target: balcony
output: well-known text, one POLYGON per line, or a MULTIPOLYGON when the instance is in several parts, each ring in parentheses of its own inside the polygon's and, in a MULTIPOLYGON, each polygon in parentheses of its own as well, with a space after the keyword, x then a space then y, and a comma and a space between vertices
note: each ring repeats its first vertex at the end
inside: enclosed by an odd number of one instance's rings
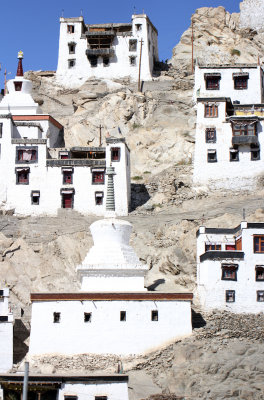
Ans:
POLYGON ((206 260, 214 260, 233 259, 244 259, 244 252, 240 251, 207 251, 207 252, 201 255, 200 258, 200 262, 202 262, 206 260))
POLYGON ((255 135, 242 135, 240 136, 233 136, 232 139, 232 145, 251 145, 249 144, 259 145, 258 137, 255 135))
POLYGON ((84 159, 49 159, 47 160, 46 161, 46 166, 49 167, 54 167, 71 166, 75 166, 100 167, 105 167, 106 165, 106 161, 104 160, 84 159))
POLYGON ((89 38, 102 37, 110 36, 112 37, 116 36, 116 32, 113 30, 101 30, 103 31, 97 30, 99 31, 89 31, 85 32, 85 36, 89 38))
POLYGON ((100 48, 96 49, 86 49, 86 53, 87 57, 92 56, 107 56, 111 57, 115 55, 115 50, 112 48, 100 48))

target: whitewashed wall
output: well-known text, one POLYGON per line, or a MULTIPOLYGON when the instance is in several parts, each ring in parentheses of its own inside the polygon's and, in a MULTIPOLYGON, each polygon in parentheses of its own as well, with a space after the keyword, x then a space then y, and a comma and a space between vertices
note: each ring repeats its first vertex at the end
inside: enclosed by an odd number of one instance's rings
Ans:
POLYGON ((123 301, 48 301, 33 302, 32 309, 32 318, 29 353, 33 356, 49 353, 72 354, 94 353, 101 354, 118 354, 123 355, 140 354, 168 344, 178 338, 190 335, 192 331, 191 318, 191 306, 190 301, 123 301), (53 312, 61 312, 61 323, 53 323, 53 312), (84 323, 84 312, 92 312, 92 321, 84 323), (158 321, 151 321, 151 310, 158 310, 158 321), (126 321, 120 321, 120 311, 126 311, 126 321))
POLYGON ((209 68, 204 68, 197 66, 195 68, 195 86, 194 97, 230 97, 232 102, 235 101, 239 101, 243 104, 260 104, 263 100, 263 94, 262 81, 263 75, 262 68, 256 64, 256 66, 251 68, 244 67, 238 68, 231 67, 225 68, 209 68), (206 81, 204 78, 205 73, 221 73, 220 88, 219 90, 206 90, 206 81), (238 90, 234 89, 234 84, 233 73, 241 73, 241 72, 249 74, 248 85, 248 89, 242 90, 238 90))
POLYGON ((9 296, 9 289, 0 289, 4 291, 3 298, 0 298, 0 316, 4 316, 9 319, 5 322, 0 322, 0 373, 7 372, 12 368, 13 362, 13 315, 11 311, 9 311, 9 306, 8 302, 9 296))
POLYGON ((255 313, 264 312, 264 302, 257 302, 257 290, 264 290, 264 282, 255 280, 255 269, 256 265, 264 265, 264 254, 259 253, 255 254, 253 248, 253 235, 258 234, 264 234, 263 229, 242 229, 242 250, 245 254, 244 260, 238 259, 223 258, 214 260, 206 260, 200 263, 200 255, 205 252, 205 242, 222 243, 222 250, 224 250, 226 244, 232 243, 231 235, 227 234, 200 234, 197 240, 197 289, 198 297, 202 307, 206 310, 219 309, 239 313, 255 313), (222 271, 221 264, 238 264, 237 277, 237 281, 222 280, 222 271), (235 290, 235 302, 231 303, 226 303, 225 290, 235 290))
POLYGON ((128 387, 127 382, 100 383, 100 381, 97 383, 91 384, 83 382, 84 383, 66 383, 62 385, 58 392, 58 400, 64 400, 64 396, 77 396, 79 400, 94 400, 95 396, 107 396, 107 400, 128 400, 128 387))

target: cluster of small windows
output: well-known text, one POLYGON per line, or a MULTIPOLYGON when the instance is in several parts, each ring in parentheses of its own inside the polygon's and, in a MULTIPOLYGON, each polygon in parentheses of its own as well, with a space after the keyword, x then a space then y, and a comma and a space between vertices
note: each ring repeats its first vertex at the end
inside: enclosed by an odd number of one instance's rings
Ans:
MULTIPOLYGON (((238 281, 237 280, 237 278, 238 264, 222 264, 221 268, 222 270, 222 275, 221 279, 224 280, 238 281)), ((255 270, 255 281, 264 281, 264 265, 256 265, 255 270)))
MULTIPOLYGON (((84 312, 84 323, 91 323, 92 321, 92 312, 84 312)), ((54 312, 53 315, 53 323, 60 323, 61 321, 61 313, 59 312, 54 312)), ((158 310, 151 310, 151 321, 158 321, 158 310)), ((125 322, 127 319, 127 315, 126 311, 120 311, 120 320, 121 322, 125 322)))
MULTIPOLYGON (((234 303, 236 300, 235 290, 226 290, 225 294, 225 298, 227 303, 234 303)), ((259 302, 264 302, 264 291, 260 290, 258 291, 256 291, 256 301, 259 302)))
MULTIPOLYGON (((220 86, 221 74, 217 73, 213 73, 209 74, 204 74, 206 90, 220 90, 220 86)), ((235 74, 233 75, 234 87, 235 90, 243 90, 248 89, 248 82, 249 76, 246 72, 245 74, 235 74)))
MULTIPOLYGON (((208 163, 212 163, 217 162, 217 153, 216 149, 208 149, 207 152, 207 161, 208 163)), ((232 162, 238 162, 239 160, 239 150, 234 148, 231 148, 229 151, 229 161, 232 162)), ((251 154, 251 161, 255 161, 260 160, 260 151, 259 147, 252 147, 250 152, 251 154)))

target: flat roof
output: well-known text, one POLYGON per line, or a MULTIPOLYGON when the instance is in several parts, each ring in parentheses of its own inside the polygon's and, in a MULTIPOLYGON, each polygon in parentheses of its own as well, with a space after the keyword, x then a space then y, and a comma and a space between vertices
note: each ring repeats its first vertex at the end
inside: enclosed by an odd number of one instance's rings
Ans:
POLYGON ((182 301, 186 300, 191 301, 193 298, 193 293, 175 293, 153 292, 124 292, 119 293, 113 292, 101 292, 97 293, 95 292, 93 293, 31 293, 31 301, 82 301, 86 300, 99 301, 128 300, 135 301, 148 300, 173 301, 178 300, 182 301))
MULTIPOLYGON (((241 230, 241 224, 234 228, 205 228, 205 234, 235 234, 241 230)), ((261 222, 253 223, 248 222, 246 228, 242 228, 245 229, 264 229, 264 221, 262 224, 261 222)), ((201 234, 199 229, 198 231, 197 229, 196 235, 197 237, 201 234)))
MULTIPOLYGON (((91 374, 87 375, 63 374, 54 374, 50 375, 34 374, 29 373, 29 384, 42 382, 43 383, 47 382, 50 383, 76 382, 92 383, 94 382, 98 383, 99 382, 103 383, 104 382, 118 382, 122 381, 127 382, 129 378, 128 375, 120 374, 91 374)), ((6 382, 11 383, 19 383, 23 384, 24 374, 18 373, 10 374, 0 374, 0 383, 6 382)))
POLYGON ((200 65, 196 65, 201 69, 229 69, 252 68, 256 68, 261 65, 254 63, 252 64, 224 64, 220 65, 214 64, 200 65))
POLYGON ((53 124, 55 126, 60 129, 64 128, 63 127, 60 123, 51 116, 50 115, 38 114, 36 115, 12 115, 13 122, 14 121, 34 121, 47 120, 53 124))
POLYGON ((231 98, 227 97, 197 97, 197 101, 207 101, 208 102, 212 101, 229 102, 231 103, 231 98))

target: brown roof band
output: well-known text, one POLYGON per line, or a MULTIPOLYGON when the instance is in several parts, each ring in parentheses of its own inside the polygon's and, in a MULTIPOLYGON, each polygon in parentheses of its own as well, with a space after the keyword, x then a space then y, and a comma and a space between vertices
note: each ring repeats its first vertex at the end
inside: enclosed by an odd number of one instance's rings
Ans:
POLYGON ((56 301, 61 300, 65 301, 80 300, 78 301, 87 300, 148 300, 187 300, 191 301, 193 298, 193 293, 167 293, 159 292, 125 293, 104 293, 31 293, 31 301, 56 301))
POLYGON ((49 115, 12 115, 13 122, 14 121, 33 121, 46 120, 50 121, 53 125, 60 129, 64 128, 63 127, 60 123, 51 116, 49 115))

